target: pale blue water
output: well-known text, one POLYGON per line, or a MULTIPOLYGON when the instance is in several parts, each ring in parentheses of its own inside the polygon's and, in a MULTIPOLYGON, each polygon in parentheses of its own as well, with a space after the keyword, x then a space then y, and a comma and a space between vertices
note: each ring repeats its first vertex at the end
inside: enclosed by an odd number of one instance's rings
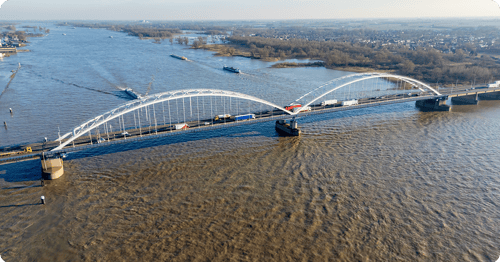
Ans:
POLYGON ((8 123, 8 130, 0 131, 0 145, 39 141, 44 137, 57 138, 58 126, 63 134, 86 120, 113 108, 129 99, 119 88, 129 87, 142 94, 147 92, 148 84, 154 75, 154 81, 150 94, 179 89, 206 88, 232 90, 262 98, 281 104, 293 101, 301 95, 325 82, 348 73, 319 68, 275 69, 269 68, 272 63, 238 57, 215 57, 212 52, 190 49, 182 45, 171 45, 167 40, 160 44, 155 44, 150 40, 142 40, 119 32, 82 28, 56 27, 49 24, 41 24, 51 29, 50 34, 42 38, 30 38, 29 53, 19 53, 0 62, 0 89, 7 84, 11 72, 20 62, 22 67, 7 91, 0 99, 0 119, 8 123), (221 69, 225 64, 239 68, 245 73, 240 75, 227 73, 221 69), (186 56, 189 62, 179 60, 169 57, 171 53, 186 56), (14 117, 9 116, 8 108, 14 109, 14 117))

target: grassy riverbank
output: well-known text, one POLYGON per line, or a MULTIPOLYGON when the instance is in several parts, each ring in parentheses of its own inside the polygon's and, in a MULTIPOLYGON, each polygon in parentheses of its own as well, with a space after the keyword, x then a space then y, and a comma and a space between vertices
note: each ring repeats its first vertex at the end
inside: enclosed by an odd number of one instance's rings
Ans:
MULTIPOLYGON (((288 59, 287 57, 283 59, 275 57, 262 57, 258 55, 254 55, 251 51, 229 44, 216 44, 212 45, 203 45, 195 49, 201 49, 216 52, 215 56, 227 57, 232 56, 237 56, 249 58, 253 59, 257 59, 268 62, 275 62, 288 59)), ((385 73, 394 73, 396 70, 385 70, 377 69, 369 67, 343 66, 327 66, 324 62, 320 61, 320 62, 303 63, 289 62, 280 62, 272 65, 271 68, 281 68, 304 67, 324 67, 330 69, 342 71, 346 71, 360 73, 374 72, 385 73)), ((306 59, 314 59, 312 58, 303 58, 306 59)))
POLYGON ((320 66, 331 69, 355 72, 389 72, 407 76, 430 83, 440 83, 440 85, 449 85, 458 83, 467 84, 482 82, 488 82, 494 79, 500 78, 499 64, 488 56, 480 56, 469 54, 459 51, 455 53, 443 53, 432 48, 414 50, 402 47, 375 46, 331 41, 313 41, 301 39, 290 39, 286 41, 274 38, 234 36, 229 38, 227 44, 211 45, 204 45, 196 47, 216 52, 216 56, 239 56, 273 62, 291 59, 307 59, 318 60, 322 62, 308 63, 293 63, 285 62, 272 65, 276 68, 320 66))

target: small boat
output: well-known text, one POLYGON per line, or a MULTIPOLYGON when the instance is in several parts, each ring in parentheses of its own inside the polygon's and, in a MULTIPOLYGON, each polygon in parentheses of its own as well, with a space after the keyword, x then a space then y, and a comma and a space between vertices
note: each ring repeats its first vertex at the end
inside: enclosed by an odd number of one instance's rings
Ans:
POLYGON ((113 38, 113 36, 109 36, 109 38, 113 38))
POLYGON ((235 73, 241 73, 241 70, 237 68, 224 66, 223 69, 224 70, 229 71, 235 73))
POLYGON ((140 99, 143 97, 139 94, 138 94, 131 89, 129 88, 128 88, 124 90, 126 94, 127 94, 134 99, 140 99))
POLYGON ((179 56, 174 54, 172 54, 169 56, 182 60, 187 60, 187 58, 183 56, 179 56))
POLYGON ((62 35, 66 35, 64 32, 62 35))

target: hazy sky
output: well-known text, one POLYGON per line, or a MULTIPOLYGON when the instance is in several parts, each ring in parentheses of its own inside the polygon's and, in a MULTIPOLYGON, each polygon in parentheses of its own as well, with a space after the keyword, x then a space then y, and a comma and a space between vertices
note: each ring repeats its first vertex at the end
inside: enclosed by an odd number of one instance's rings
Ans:
POLYGON ((26 20, 31 19, 56 20, 143 20, 242 20, 265 19, 328 19, 349 18, 434 17, 500 17, 500 8, 494 1, 490 0, 350 0, 213 0, 207 1, 197 0, 70 0, 9 0, 0 7, 0 20, 26 20))

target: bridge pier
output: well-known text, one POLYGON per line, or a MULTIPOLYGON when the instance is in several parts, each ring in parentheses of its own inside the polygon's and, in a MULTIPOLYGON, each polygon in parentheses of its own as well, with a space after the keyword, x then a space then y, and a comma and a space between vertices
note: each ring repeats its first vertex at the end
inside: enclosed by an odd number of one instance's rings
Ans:
POLYGON ((63 161, 61 157, 46 158, 43 154, 41 158, 42 170, 42 178, 46 180, 52 180, 56 179, 60 177, 64 174, 63 163, 63 161))
POLYGON ((416 101, 416 107, 424 111, 450 111, 450 106, 446 104, 447 97, 441 97, 441 98, 422 100, 416 101))
POLYGON ((473 94, 475 95, 468 95, 453 97, 451 99, 452 103, 456 105, 477 105, 478 103, 478 94, 473 94))
POLYGON ((482 100, 500 100, 500 92, 489 92, 491 93, 487 93, 479 94, 479 99, 482 100))
POLYGON ((301 132, 299 128, 298 129, 297 121, 294 119, 293 118, 290 122, 290 124, 287 123, 286 120, 278 120, 276 121, 275 128, 277 132, 283 135, 290 136, 299 136, 301 132))

